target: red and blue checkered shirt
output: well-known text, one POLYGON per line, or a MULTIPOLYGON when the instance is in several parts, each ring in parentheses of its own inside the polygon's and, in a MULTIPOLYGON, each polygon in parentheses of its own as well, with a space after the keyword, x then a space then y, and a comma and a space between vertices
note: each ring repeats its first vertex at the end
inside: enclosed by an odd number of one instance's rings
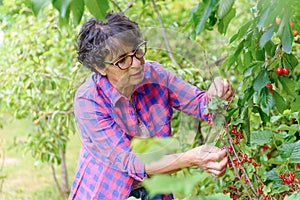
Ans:
MULTIPOLYGON (((204 112, 207 101, 206 93, 180 79, 174 74, 168 71, 156 62, 146 61, 144 69, 145 73, 144 80, 136 87, 132 96, 134 107, 131 101, 116 90, 105 76, 93 74, 78 90, 75 97, 74 107, 75 117, 81 134, 82 146, 78 164, 77 172, 72 187, 69 199, 84 200, 98 199, 113 200, 119 200, 127 199, 131 191, 134 180, 142 181, 146 176, 145 169, 145 165, 131 149, 131 139, 138 136, 138 115, 150 132, 151 137, 171 137, 171 123, 173 110, 174 108, 182 111, 197 118, 208 120, 208 115, 204 112)), ((164 199, 171 199, 173 195, 164 195, 164 199)))

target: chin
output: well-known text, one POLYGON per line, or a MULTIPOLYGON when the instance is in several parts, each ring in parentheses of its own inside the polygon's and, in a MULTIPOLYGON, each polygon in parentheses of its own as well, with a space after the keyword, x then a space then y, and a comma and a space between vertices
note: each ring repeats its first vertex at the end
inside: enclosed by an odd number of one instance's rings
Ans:
POLYGON ((144 73, 143 71, 139 77, 134 77, 136 78, 132 80, 132 83, 135 85, 140 84, 144 79, 144 73))

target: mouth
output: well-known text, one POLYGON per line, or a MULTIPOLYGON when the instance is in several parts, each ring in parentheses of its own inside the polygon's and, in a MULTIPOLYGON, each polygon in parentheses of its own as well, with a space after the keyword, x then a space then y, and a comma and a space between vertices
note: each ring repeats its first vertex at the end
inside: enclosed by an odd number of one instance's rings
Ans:
POLYGON ((139 70, 141 71, 135 72, 132 74, 130 75, 133 76, 137 76, 141 75, 142 71, 143 70, 139 70))

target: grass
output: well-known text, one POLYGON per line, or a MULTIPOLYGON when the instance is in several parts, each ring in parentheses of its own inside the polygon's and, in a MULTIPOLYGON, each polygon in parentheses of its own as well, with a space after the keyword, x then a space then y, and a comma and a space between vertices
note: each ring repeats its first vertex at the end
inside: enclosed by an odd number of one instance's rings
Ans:
MULTIPOLYGON (((2 192, 0 192, 0 199, 11 200, 41 200, 45 199, 50 200, 64 200, 60 196, 55 186, 50 167, 48 164, 39 162, 31 157, 30 153, 25 154, 13 146, 15 137, 18 141, 27 139, 27 133, 31 131, 33 127, 29 121, 21 120, 14 121, 6 120, 3 129, 0 129, 0 137, 5 149, 5 162, 2 171, 0 169, 0 175, 4 175, 6 176, 3 183, 2 192)), ((70 187, 75 175, 80 147, 81 146, 79 136, 78 134, 74 135, 70 135, 70 140, 67 147, 67 153, 66 157, 70 187)), ((59 181, 60 179, 60 170, 57 166, 56 171, 59 181)))

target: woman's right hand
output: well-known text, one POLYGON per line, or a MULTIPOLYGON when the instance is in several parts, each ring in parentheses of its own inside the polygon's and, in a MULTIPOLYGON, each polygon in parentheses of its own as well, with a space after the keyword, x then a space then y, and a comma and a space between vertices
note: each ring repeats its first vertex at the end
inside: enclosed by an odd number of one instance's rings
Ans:
POLYGON ((190 162, 190 166, 194 166, 199 167, 216 177, 220 177, 223 176, 226 170, 228 159, 226 155, 226 149, 221 150, 220 148, 212 146, 207 145, 204 145, 197 147, 186 152, 186 154, 188 162, 190 162))

